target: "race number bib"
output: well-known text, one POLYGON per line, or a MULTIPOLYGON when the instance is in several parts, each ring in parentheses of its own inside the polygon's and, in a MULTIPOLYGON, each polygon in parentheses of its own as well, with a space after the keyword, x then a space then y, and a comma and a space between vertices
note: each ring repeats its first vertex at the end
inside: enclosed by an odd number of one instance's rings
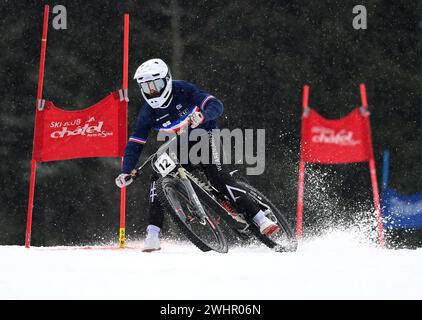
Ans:
POLYGON ((170 157, 167 153, 163 153, 154 163, 154 165, 162 176, 164 177, 176 167, 176 165, 175 163, 170 157))

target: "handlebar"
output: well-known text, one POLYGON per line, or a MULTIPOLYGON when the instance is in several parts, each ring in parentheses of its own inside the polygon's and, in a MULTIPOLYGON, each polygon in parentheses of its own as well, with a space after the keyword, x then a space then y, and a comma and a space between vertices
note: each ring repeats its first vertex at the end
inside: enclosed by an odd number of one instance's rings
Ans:
MULTIPOLYGON (((141 174, 141 169, 149 162, 150 162, 161 149, 165 148, 177 138, 177 136, 174 136, 174 137, 164 144, 158 148, 158 150, 154 153, 148 157, 148 158, 140 167, 133 169, 129 175, 125 177, 125 181, 128 181, 137 177, 141 174)), ((176 132, 177 135, 181 135, 185 130, 186 126, 185 126, 180 129, 180 130, 176 132)), ((191 126, 191 121, 190 116, 188 119, 187 126, 191 126)))
MULTIPOLYGON (((125 177, 125 181, 131 181, 129 180, 134 179, 141 174, 141 170, 147 163, 151 161, 156 154, 162 149, 167 147, 175 138, 176 140, 176 136, 160 147, 158 149, 155 153, 148 157, 148 158, 140 167, 133 169, 129 175, 125 177)), ((186 125, 181 127, 180 130, 176 131, 176 135, 181 135, 186 129, 186 127, 190 127, 192 124, 192 120, 190 115, 187 119, 187 121, 186 125)))

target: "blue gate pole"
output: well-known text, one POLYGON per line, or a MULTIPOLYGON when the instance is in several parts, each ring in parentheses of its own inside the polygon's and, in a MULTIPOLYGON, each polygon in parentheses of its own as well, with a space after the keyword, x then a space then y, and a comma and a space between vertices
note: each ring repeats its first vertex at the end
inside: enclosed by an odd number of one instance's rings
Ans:
POLYGON ((382 187, 383 191, 386 191, 388 189, 389 175, 389 168, 390 154, 389 150, 384 150, 383 161, 383 172, 382 187))

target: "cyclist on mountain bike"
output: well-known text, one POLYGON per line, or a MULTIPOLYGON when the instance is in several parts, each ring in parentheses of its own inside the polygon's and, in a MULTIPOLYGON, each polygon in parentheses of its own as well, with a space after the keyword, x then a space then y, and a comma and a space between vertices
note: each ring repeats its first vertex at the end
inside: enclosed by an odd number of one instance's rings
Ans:
MULTIPOLYGON (((139 66, 134 76, 142 93, 145 103, 139 114, 135 131, 130 137, 125 150, 123 166, 123 171, 116 179, 117 186, 121 188, 130 185, 133 181, 130 174, 136 165, 151 129, 176 132, 188 125, 188 134, 197 128, 201 128, 210 132, 209 141, 213 156, 217 153, 217 162, 203 164, 207 176, 212 185, 226 195, 235 209, 239 212, 243 212, 253 220, 259 227, 262 234, 269 236, 279 231, 279 227, 265 215, 256 202, 250 198, 247 191, 243 189, 230 174, 229 170, 223 163, 222 152, 216 149, 211 130, 218 128, 218 118, 223 114, 223 105, 221 101, 191 83, 180 80, 173 80, 169 68, 165 62, 160 59, 150 59, 139 66)), ((155 184, 158 176, 155 172, 151 180, 150 195, 149 224, 147 228, 147 236, 144 243, 143 251, 150 252, 160 249, 159 233, 163 225, 164 214, 156 199, 155 184)))

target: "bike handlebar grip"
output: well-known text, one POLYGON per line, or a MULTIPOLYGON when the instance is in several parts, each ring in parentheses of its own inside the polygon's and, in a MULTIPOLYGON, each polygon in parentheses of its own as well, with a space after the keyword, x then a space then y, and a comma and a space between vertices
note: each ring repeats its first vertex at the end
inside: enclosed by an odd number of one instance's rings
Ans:
POLYGON ((127 181, 128 181, 133 178, 137 176, 138 174, 138 170, 134 169, 133 169, 130 174, 131 175, 126 176, 125 179, 127 181))

